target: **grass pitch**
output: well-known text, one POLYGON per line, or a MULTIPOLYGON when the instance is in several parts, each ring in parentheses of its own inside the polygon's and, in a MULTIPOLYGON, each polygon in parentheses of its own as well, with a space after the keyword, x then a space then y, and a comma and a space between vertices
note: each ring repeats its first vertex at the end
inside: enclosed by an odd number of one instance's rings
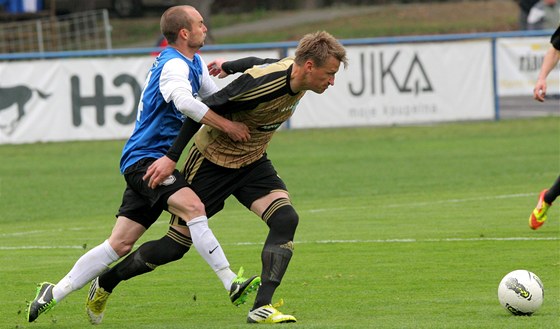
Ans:
MULTIPOLYGON (((284 298, 285 305, 280 310, 296 316, 299 322, 285 327, 312 328, 560 328, 560 206, 552 206, 548 222, 538 231, 529 230, 527 220, 541 190, 550 186, 560 172, 560 117, 492 122, 443 124, 431 126, 279 131, 269 149, 269 155, 287 184, 300 217, 293 260, 275 299, 284 298), (497 285, 505 274, 516 269, 532 270, 543 280, 546 295, 542 308, 530 317, 513 317, 498 304, 497 285)), ((109 235, 125 184, 117 169, 123 141, 104 141, 0 146, 0 280, 1 328, 89 328, 84 308, 87 286, 74 293, 34 323, 26 323, 26 302, 34 298, 36 282, 59 281, 86 250, 100 243, 109 235)), ((183 259, 121 284, 110 298, 104 322, 98 328, 249 328, 244 319, 250 306, 232 307, 220 282, 193 249, 183 259)), ((260 272, 260 251, 268 229, 258 219, 231 199, 224 211, 213 218, 210 224, 225 250, 234 270, 243 265, 247 275, 260 272)), ((168 215, 164 215, 137 244, 165 234, 168 215)))

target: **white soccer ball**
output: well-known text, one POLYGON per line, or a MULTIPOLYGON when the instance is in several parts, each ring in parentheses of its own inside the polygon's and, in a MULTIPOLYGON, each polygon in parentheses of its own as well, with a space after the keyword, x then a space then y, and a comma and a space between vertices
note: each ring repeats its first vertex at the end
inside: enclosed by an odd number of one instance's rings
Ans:
POLYGON ((526 270, 516 270, 507 274, 501 281, 498 288, 498 297, 501 305, 514 315, 530 315, 539 309, 543 302, 544 296, 544 290, 543 285, 538 276, 531 272, 526 270))

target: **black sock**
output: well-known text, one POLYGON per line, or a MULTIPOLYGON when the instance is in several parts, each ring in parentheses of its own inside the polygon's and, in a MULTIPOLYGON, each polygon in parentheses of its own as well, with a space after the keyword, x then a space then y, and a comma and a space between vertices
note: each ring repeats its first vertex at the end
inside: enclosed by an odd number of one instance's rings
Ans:
POLYGON ((252 310, 272 303, 272 298, 276 289, 280 284, 287 269, 293 253, 293 240, 296 228, 298 224, 299 218, 295 210, 288 199, 282 198, 273 201, 267 209, 263 213, 262 217, 266 222, 270 229, 261 254, 262 267, 261 280, 261 286, 258 291, 252 310))
MULTIPOLYGON (((272 297, 275 291, 280 284, 283 277, 286 271, 292 255, 292 250, 284 248, 283 246, 273 245, 265 243, 261 256, 262 260, 261 286, 260 286, 252 309, 255 309, 265 305, 272 304, 272 297)), ((291 243, 286 244, 291 247, 291 243)))
POLYGON ((552 204, 560 194, 560 175, 556 180, 554 184, 548 189, 544 196, 544 201, 549 204, 552 204))
POLYGON ((183 235, 171 228, 167 235, 158 240, 149 241, 143 244, 135 251, 129 255, 122 261, 103 274, 99 278, 99 285, 106 291, 110 293, 120 282, 154 270, 158 266, 181 259, 184 254, 189 250, 192 243, 189 237, 183 235))
POLYGON ((266 305, 271 304, 271 299, 273 295, 279 284, 279 283, 268 281, 266 282, 262 282, 258 290, 258 294, 256 298, 252 309, 250 310, 253 310, 262 306, 266 305))

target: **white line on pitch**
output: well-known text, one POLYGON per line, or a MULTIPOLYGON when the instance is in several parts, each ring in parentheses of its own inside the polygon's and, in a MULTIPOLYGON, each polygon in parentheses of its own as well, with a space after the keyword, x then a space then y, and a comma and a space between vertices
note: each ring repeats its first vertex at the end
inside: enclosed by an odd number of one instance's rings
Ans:
POLYGON ((0 246, 0 250, 21 250, 42 249, 84 249, 84 246, 22 246, 12 247, 0 246))
MULTIPOLYGON (((526 197, 536 195, 535 193, 522 193, 524 194, 519 194, 499 195, 473 198, 455 199, 435 200, 427 202, 416 202, 393 204, 388 204, 379 206, 380 208, 411 207, 431 206, 433 205, 451 203, 456 203, 478 201, 485 201, 492 200, 513 198, 526 197)), ((312 209, 306 211, 313 213, 317 212, 332 211, 348 210, 350 208, 344 207, 342 208, 332 208, 312 209)), ((359 207, 352 207, 352 209, 367 209, 374 208, 371 206, 363 206, 359 207)))
MULTIPOLYGON (((295 241, 294 244, 343 244, 366 243, 411 243, 434 242, 464 242, 497 241, 556 241, 560 240, 560 237, 546 237, 542 238, 534 237, 507 237, 505 238, 452 238, 430 239, 383 239, 361 240, 328 240, 306 241, 295 241)), ((262 245, 262 242, 238 242, 240 243, 223 244, 226 245, 262 245)))
POLYGON ((22 232, 4 233, 0 234, 0 237, 19 236, 23 236, 37 234, 43 234, 51 232, 60 232, 75 231, 90 230, 90 228, 86 227, 78 227, 74 228, 70 228, 45 230, 24 231, 22 232))
MULTIPOLYGON (((511 198, 526 197, 536 195, 535 193, 524 193, 520 194, 497 195, 473 198, 456 199, 436 200, 428 202, 405 203, 395 204, 389 204, 378 206, 381 208, 410 207, 429 206, 439 204, 478 201, 482 201, 511 198)), ((9 233, 1 233, 0 237, 17 236, 22 236, 36 234, 43 234, 49 232, 78 231, 83 230, 87 230, 90 228, 84 227, 78 227, 74 228, 70 228, 49 230, 39 230, 19 232, 9 233)), ((317 209, 304 209, 299 212, 306 212, 313 213, 329 211, 345 211, 349 209, 370 209, 374 206, 358 206, 356 207, 323 208, 317 209)), ((236 210, 225 213, 224 217, 234 216, 236 213, 247 212, 243 210, 236 210)), ((168 225, 168 221, 159 219, 154 225, 168 225)))
MULTIPOLYGON (((560 237, 507 237, 503 238, 452 238, 430 239, 383 239, 361 240, 328 240, 306 241, 296 241, 295 244, 346 244, 369 243, 417 243, 450 242, 475 242, 498 241, 556 241, 560 240, 560 237)), ((84 246, 28 246, 10 247, 0 246, 0 250, 16 250, 39 249, 84 249, 84 246)), ((223 245, 245 246, 250 245, 262 245, 264 242, 238 242, 236 243, 223 243, 223 245)))

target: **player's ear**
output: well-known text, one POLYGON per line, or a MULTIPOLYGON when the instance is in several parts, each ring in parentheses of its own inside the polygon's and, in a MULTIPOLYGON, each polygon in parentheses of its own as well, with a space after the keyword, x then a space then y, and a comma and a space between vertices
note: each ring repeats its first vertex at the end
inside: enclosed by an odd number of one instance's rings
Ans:
POLYGON ((189 37, 189 32, 186 28, 182 28, 180 31, 180 35, 181 33, 185 39, 188 39, 189 37))
POLYGON ((305 62, 304 67, 306 72, 311 72, 311 71, 315 66, 314 62, 311 60, 309 59, 305 62))

